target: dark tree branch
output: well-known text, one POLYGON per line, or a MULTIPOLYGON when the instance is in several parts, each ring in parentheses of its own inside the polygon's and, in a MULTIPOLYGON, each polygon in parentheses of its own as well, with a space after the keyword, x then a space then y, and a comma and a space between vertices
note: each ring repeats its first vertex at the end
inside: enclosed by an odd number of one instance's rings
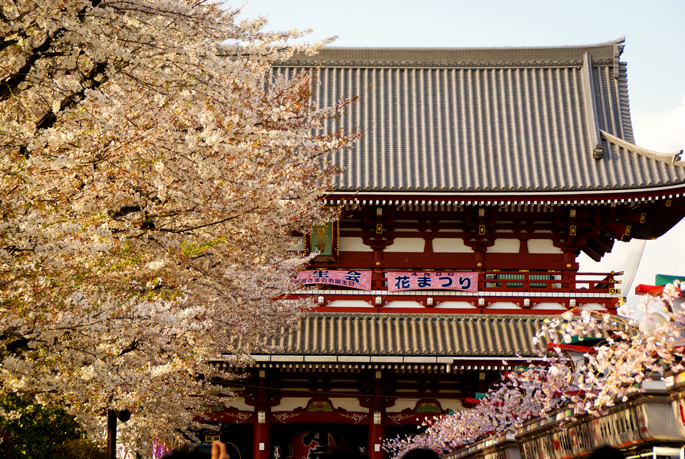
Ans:
MULTIPOLYGON (((40 46, 33 48, 31 52, 28 56, 24 65, 5 80, 0 82, 0 101, 4 101, 16 92, 20 84, 24 82, 28 76, 31 70, 39 59, 45 57, 45 54, 66 31, 63 27, 48 35, 45 40, 40 46)), ((89 8, 96 8, 103 0, 92 0, 90 6, 83 9, 78 13, 79 20, 83 20, 89 8)), ((12 44, 12 40, 0 42, 0 50, 1 50, 12 44)))

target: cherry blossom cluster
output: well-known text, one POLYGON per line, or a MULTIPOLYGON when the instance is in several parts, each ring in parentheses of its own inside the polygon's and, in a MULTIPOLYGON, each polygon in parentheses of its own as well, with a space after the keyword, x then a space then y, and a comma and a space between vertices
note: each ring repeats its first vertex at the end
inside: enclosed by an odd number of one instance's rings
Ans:
POLYGON ((305 300, 278 300, 301 286, 292 281, 308 259, 288 251, 294 235, 338 216, 320 203, 338 171, 328 160, 331 153, 349 146, 359 134, 328 131, 326 120, 336 118, 351 101, 343 100, 320 110, 312 98, 316 72, 303 71, 286 79, 271 72, 271 63, 299 53, 314 53, 321 45, 291 44, 302 32, 266 33, 264 19, 244 20, 217 0, 0 0, 0 161, 2 198, 0 209, 0 391, 27 394, 38 402, 63 405, 94 436, 102 434, 106 409, 130 409, 131 421, 121 425, 120 440, 149 451, 153 437, 169 445, 185 431, 198 427, 198 416, 230 401, 231 394, 219 383, 228 376, 211 363, 232 355, 236 363, 249 362, 248 353, 295 324, 310 304, 305 300))
POLYGON ((568 394, 575 389, 572 383, 572 371, 563 359, 549 359, 548 361, 530 362, 530 366, 523 370, 506 373, 498 386, 491 389, 483 399, 473 408, 460 411, 450 415, 435 418, 423 425, 428 427, 424 433, 404 438, 397 438, 387 441, 384 447, 393 457, 400 457, 407 449, 420 448, 430 448, 442 454, 469 444, 485 436, 509 431, 529 419, 552 411, 572 396, 568 394))
POLYGON ((621 305, 618 316, 585 309, 569 311, 545 321, 533 340, 535 345, 546 344, 552 353, 541 352, 541 360, 529 361, 525 371, 506 373, 498 385, 491 389, 475 408, 436 418, 424 425, 427 429, 422 434, 388 440, 383 447, 394 457, 400 457, 406 450, 414 448, 429 448, 441 453, 449 452, 488 436, 510 433, 531 418, 548 416, 559 407, 572 408, 575 417, 585 414, 600 415, 616 403, 626 402, 631 394, 642 391, 644 381, 663 377, 683 371, 682 360, 685 350, 685 309, 681 308, 682 298, 679 281, 665 287, 660 297, 644 297, 635 310, 621 305), (565 349, 563 344, 582 346, 583 340, 598 340, 599 344, 586 346, 586 352, 565 349))

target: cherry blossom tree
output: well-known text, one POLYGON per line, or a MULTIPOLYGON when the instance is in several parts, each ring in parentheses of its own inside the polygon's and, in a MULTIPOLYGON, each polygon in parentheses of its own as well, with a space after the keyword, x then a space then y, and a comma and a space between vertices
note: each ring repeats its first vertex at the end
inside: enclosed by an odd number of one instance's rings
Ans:
POLYGON ((473 408, 460 411, 453 414, 435 418, 425 423, 428 427, 424 433, 406 438, 397 438, 387 441, 383 447, 395 457, 401 457, 405 451, 415 448, 426 448, 434 450, 442 454, 459 448, 488 435, 505 433, 520 425, 525 421, 545 413, 549 413, 572 397, 570 393, 577 389, 573 386, 572 371, 565 359, 551 359, 541 365, 532 365, 523 371, 507 373, 496 387, 489 390, 485 398, 473 408))
POLYGON ((619 316, 583 309, 569 311, 547 320, 534 339, 534 344, 549 343, 548 347, 555 352, 551 355, 544 355, 542 361, 530 361, 525 371, 505 374, 501 382, 491 389, 475 408, 436 418, 429 422, 425 433, 405 438, 395 438, 386 442, 385 449, 395 457, 400 457, 406 450, 419 447, 432 449, 442 453, 449 452, 489 435, 511 432, 531 418, 549 416, 556 408, 572 408, 573 418, 586 414, 599 415, 606 413, 607 408, 627 401, 630 396, 644 390, 643 382, 658 379, 684 371, 682 363, 685 354, 685 311, 682 307, 682 294, 677 281, 665 287, 660 297, 644 297, 635 309, 623 305, 619 310, 619 316), (564 351, 562 344, 602 339, 598 345, 588 346, 585 353, 575 352, 575 358, 564 351), (641 315, 640 320, 630 319, 641 315))
POLYGON ((315 75, 304 71, 286 80, 270 71, 271 62, 299 53, 314 53, 324 42, 315 45, 291 44, 302 32, 265 33, 265 19, 238 20, 239 11, 227 9, 215 0, 0 0, 0 163, 2 186, 0 230, 0 392, 28 394, 41 403, 62 405, 95 435, 101 432, 106 409, 129 409, 133 414, 119 438, 134 444, 193 428, 195 416, 227 400, 216 380, 226 376, 209 363, 224 354, 243 354, 296 322, 309 303, 276 299, 294 289, 293 273, 308 261, 287 251, 293 235, 336 217, 335 211, 320 205, 337 170, 326 162, 329 154, 354 142, 358 134, 324 131, 324 120, 336 117, 350 101, 345 99, 326 109, 316 109, 311 98, 315 75))

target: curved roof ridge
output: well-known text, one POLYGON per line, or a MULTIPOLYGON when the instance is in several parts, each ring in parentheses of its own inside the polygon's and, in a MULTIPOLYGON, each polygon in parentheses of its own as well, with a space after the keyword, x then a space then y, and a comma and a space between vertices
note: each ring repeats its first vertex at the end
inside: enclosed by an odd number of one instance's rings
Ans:
POLYGON ((505 46, 483 47, 356 47, 334 46, 327 46, 321 49, 326 50, 394 50, 398 51, 402 50, 423 51, 443 51, 452 50, 456 51, 489 50, 544 50, 586 48, 599 48, 621 44, 625 43, 626 37, 623 36, 616 39, 604 42, 591 44, 540 46, 505 46))
POLYGON ((653 151, 628 142, 613 135, 603 130, 600 130, 601 135, 609 142, 624 149, 645 157, 670 164, 682 167, 685 167, 685 162, 680 161, 680 157, 683 152, 682 148, 679 152, 671 153, 662 153, 653 151))
POLYGON ((442 66, 490 66, 494 65, 511 66, 518 64, 528 66, 577 66, 582 64, 583 55, 589 52, 592 56, 594 62, 616 64, 623 50, 625 38, 621 38, 604 43, 585 45, 501 47, 465 47, 461 48, 441 47, 325 47, 319 50, 317 54, 310 56, 299 52, 286 60, 275 62, 275 66, 291 65, 356 66, 382 66, 393 65, 430 66, 438 62, 442 66))

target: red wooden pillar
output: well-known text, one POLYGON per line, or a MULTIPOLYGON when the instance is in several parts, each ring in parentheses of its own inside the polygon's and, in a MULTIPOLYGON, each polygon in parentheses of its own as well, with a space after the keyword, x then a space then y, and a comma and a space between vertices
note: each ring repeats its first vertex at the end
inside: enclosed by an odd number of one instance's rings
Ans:
POLYGON ((258 422, 254 424, 254 436, 253 459, 270 459, 271 455, 270 452, 271 448, 270 441, 270 425, 266 422, 262 424, 258 422))
MULTIPOLYGON (((369 426, 369 434, 368 455, 370 459, 385 459, 385 453, 382 448, 383 442, 385 439, 385 423, 381 412, 380 424, 376 424, 372 418, 372 422, 369 426)), ((376 413, 374 417, 379 416, 376 413)))
POLYGON ((266 371, 262 369, 259 372, 259 389, 255 406, 255 410, 257 417, 254 427, 253 443, 253 459, 271 459, 271 453, 270 436, 271 436, 269 419, 270 415, 270 398, 266 388, 268 387, 266 379, 266 371))

